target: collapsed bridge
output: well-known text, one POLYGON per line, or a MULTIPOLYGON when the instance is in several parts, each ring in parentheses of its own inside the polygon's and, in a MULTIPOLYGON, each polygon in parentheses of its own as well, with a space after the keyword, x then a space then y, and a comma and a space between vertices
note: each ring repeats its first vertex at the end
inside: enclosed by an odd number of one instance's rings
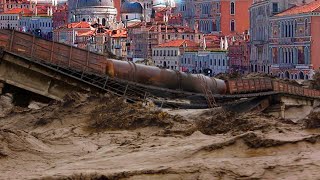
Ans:
POLYGON ((0 30, 1 61, 0 66, 0 80, 4 82, 53 99, 60 100, 68 93, 74 91, 107 91, 116 95, 125 97, 131 101, 137 101, 149 99, 157 103, 175 106, 188 106, 208 107, 213 98, 218 103, 241 98, 258 97, 279 94, 271 89, 267 91, 253 91, 242 94, 225 94, 227 87, 225 82, 221 80, 200 75, 189 74, 160 68, 135 64, 131 62, 112 60, 101 54, 94 53, 89 51, 64 44, 51 41, 44 40, 28 34, 12 30, 0 30))

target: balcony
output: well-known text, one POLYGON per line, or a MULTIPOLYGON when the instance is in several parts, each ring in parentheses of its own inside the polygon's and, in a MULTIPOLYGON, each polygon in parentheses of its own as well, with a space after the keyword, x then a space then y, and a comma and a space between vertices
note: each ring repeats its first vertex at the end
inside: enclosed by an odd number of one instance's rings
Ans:
POLYGON ((303 64, 302 64, 295 65, 295 68, 298 69, 310 69, 310 66, 308 65, 303 64))
POLYGON ((295 68, 295 65, 293 64, 279 64, 279 68, 282 69, 291 69, 295 68))
POLYGON ((114 49, 121 49, 121 45, 119 44, 115 44, 114 47, 114 49))
POLYGON ((267 43, 267 41, 263 40, 252 40, 252 44, 255 45, 262 45, 267 43))

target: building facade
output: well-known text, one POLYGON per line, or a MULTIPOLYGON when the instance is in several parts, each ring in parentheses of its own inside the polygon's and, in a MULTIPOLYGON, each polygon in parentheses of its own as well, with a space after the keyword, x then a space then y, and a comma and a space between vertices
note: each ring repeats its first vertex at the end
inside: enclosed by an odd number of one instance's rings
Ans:
POLYGON ((187 26, 195 29, 203 33, 217 33, 221 31, 221 7, 220 9, 221 4, 220 0, 204 0, 198 1, 182 0, 177 3, 177 8, 176 12, 182 15, 184 23, 187 26))
POLYGON ((159 45, 153 48, 152 49, 152 59, 154 63, 156 66, 170 69, 175 70, 181 70, 180 58, 184 53, 187 48, 197 48, 198 44, 193 41, 187 40, 174 40, 159 45))
POLYGON ((55 10, 54 9, 52 17, 53 23, 53 29, 55 29, 68 23, 68 7, 67 3, 63 3, 65 4, 59 4, 55 10))
POLYGON ((117 10, 114 6, 114 1, 112 0, 89 0, 91 1, 85 0, 68 0, 69 10, 69 22, 77 22, 82 21, 91 22, 95 22, 104 26, 108 26, 110 22, 111 23, 116 21, 117 11, 117 10))
POLYGON ((152 48, 161 44, 167 42, 175 40, 187 40, 194 41, 198 44, 203 38, 203 34, 193 30, 187 27, 170 25, 166 25, 165 23, 149 23, 141 22, 127 27, 128 31, 128 41, 129 45, 128 54, 128 58, 131 59, 136 58, 151 59, 152 55, 152 48))
POLYGON ((238 33, 243 33, 249 31, 249 14, 248 10, 251 5, 253 2, 253 0, 240 0, 242 1, 236 0, 222 0, 221 3, 221 21, 220 19, 221 25, 221 33, 224 35, 228 35, 238 33))
POLYGON ((76 43, 76 38, 79 33, 85 33, 92 30, 92 28, 90 24, 86 22, 79 22, 75 23, 70 23, 60 27, 60 28, 53 30, 53 40, 58 42, 63 43, 70 45, 77 46, 76 43))
POLYGON ((300 6, 294 7, 274 16, 270 18, 270 32, 269 55, 271 62, 271 73, 278 76, 278 77, 290 79, 311 79, 315 70, 319 70, 320 63, 319 59, 320 55, 320 31, 319 27, 320 23, 320 1, 314 1, 314 2, 300 6))
POLYGON ((143 21, 143 9, 140 3, 136 2, 124 2, 121 6, 121 20, 124 24, 126 27, 142 21, 143 21))
POLYGON ((238 35, 232 36, 231 40, 228 46, 228 53, 227 53, 229 65, 229 72, 236 72, 244 74, 244 73, 248 73, 250 70, 250 46, 249 35, 245 34, 240 34, 242 35, 238 35))
POLYGON ((187 51, 182 55, 180 59, 181 63, 181 70, 185 72, 194 73, 204 73, 210 75, 215 75, 221 73, 226 73, 228 70, 228 64, 227 51, 225 50, 215 50, 207 51, 203 50, 200 50, 196 51, 187 51))
POLYGON ((21 18, 24 13, 25 12, 31 14, 33 13, 27 9, 15 8, 16 9, 9 10, 4 12, 0 14, 0 28, 3 29, 12 29, 19 30, 19 23, 21 18))
POLYGON ((250 64, 250 70, 253 72, 258 72, 271 73, 271 65, 269 49, 269 36, 270 28, 265 24, 269 24, 270 17, 275 15, 288 9, 296 5, 301 5, 301 4, 313 1, 314 0, 254 0, 254 2, 249 9, 250 13, 250 41, 251 47, 250 64))

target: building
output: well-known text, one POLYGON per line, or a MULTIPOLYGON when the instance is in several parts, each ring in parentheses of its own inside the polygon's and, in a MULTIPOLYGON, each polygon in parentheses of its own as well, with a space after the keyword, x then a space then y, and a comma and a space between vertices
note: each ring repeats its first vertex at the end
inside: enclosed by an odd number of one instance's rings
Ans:
POLYGON ((187 40, 174 40, 159 45, 153 48, 152 49, 152 59, 154 63, 156 66, 175 70, 181 70, 180 63, 180 58, 181 56, 187 48, 197 48, 199 45, 193 41, 187 40))
POLYGON ((53 28, 52 23, 52 16, 48 15, 42 16, 28 16, 24 15, 26 16, 22 16, 19 23, 19 28, 21 31, 31 33, 36 35, 45 39, 52 39, 52 32, 53 28))
POLYGON ((52 17, 53 25, 53 29, 55 29, 68 23, 68 7, 67 3, 62 3, 64 4, 58 4, 57 8, 55 9, 54 9, 52 17))
POLYGON ((312 0, 254 0, 254 2, 249 9, 250 13, 250 41, 251 47, 250 64, 250 70, 253 72, 258 72, 271 73, 271 68, 270 70, 271 64, 270 59, 271 59, 269 51, 269 34, 270 30, 269 26, 265 25, 270 23, 269 22, 270 17, 291 8, 296 5, 300 5, 304 3, 314 1, 312 0))
POLYGON ((168 25, 164 23, 149 23, 141 22, 127 27, 128 31, 128 46, 129 44, 128 53, 128 59, 138 58, 147 59, 151 59, 152 55, 152 48, 161 44, 174 40, 187 40, 194 41, 199 44, 203 38, 203 34, 191 29, 187 27, 182 26, 168 25))
POLYGON ((182 15, 184 25, 197 30, 203 33, 214 33, 212 32, 219 33, 221 30, 221 13, 223 13, 220 8, 221 4, 220 0, 214 0, 212 1, 208 0, 192 1, 186 0, 182 0, 176 4, 177 8, 176 13, 178 13, 182 15))
POLYGON ((189 73, 203 73, 208 75, 212 75, 222 73, 226 73, 228 70, 228 63, 227 52, 228 44, 224 41, 221 43, 219 36, 211 35, 205 35, 203 38, 203 42, 197 43, 195 41, 185 40, 175 40, 164 43, 157 46, 152 49, 153 54, 152 60, 156 66, 176 70, 178 70, 189 73))
POLYGON ((184 54, 180 57, 181 70, 185 72, 194 73, 203 73, 209 75, 215 75, 221 73, 226 73, 228 70, 228 63, 227 52, 228 51, 224 50, 214 49, 216 50, 199 50, 195 51, 191 50, 186 50, 184 54))
POLYGON ((311 79, 315 70, 319 70, 320 64, 319 58, 320 56, 320 16, 320 1, 315 1, 308 4, 293 7, 270 18, 269 27, 270 25, 270 38, 269 49, 271 68, 271 73, 282 78, 295 79, 311 79))
POLYGON ((107 50, 109 51, 117 57, 124 59, 127 57, 127 33, 126 29, 118 29, 110 31, 109 31, 107 43, 107 50))
POLYGON ((202 41, 197 48, 187 48, 181 56, 180 61, 181 70, 185 72, 192 73, 202 73, 208 75, 215 75, 221 73, 226 73, 228 70, 228 59, 227 57, 228 41, 227 37, 223 37, 215 35, 205 35, 202 41))
POLYGON ((249 36, 245 34, 241 34, 241 35, 238 34, 236 35, 231 36, 231 40, 229 44, 228 45, 228 53, 227 53, 229 65, 229 72, 249 73, 250 69, 250 45, 249 36))
POLYGON ((15 9, 8 10, 0 14, 0 28, 3 29, 12 29, 19 30, 19 26, 20 20, 24 14, 32 15, 32 11, 26 8, 13 8, 15 9))
MULTIPOLYGON (((77 46, 76 43, 76 38, 78 35, 79 34, 83 33, 87 33, 93 29, 89 23, 81 21, 82 22, 70 23, 60 27, 57 29, 53 30, 53 40, 58 42, 63 43, 70 45, 77 46)), ((90 40, 89 38, 88 43, 90 40)), ((90 37, 91 39, 91 36, 90 37)))
POLYGON ((124 2, 121 6, 121 20, 124 24, 126 27, 142 21, 143 21, 143 9, 140 3, 136 2, 124 2))
POLYGON ((224 35, 228 35, 232 34, 248 32, 249 30, 249 14, 248 10, 251 5, 253 2, 253 0, 240 0, 242 1, 236 0, 223 0, 219 3, 221 3, 221 21, 220 19, 221 25, 221 33, 224 35))
POLYGON ((114 1, 112 0, 68 0, 69 10, 69 22, 77 22, 82 21, 91 22, 95 22, 104 26, 109 26, 111 22, 112 23, 116 21, 117 11, 117 10, 114 6, 114 1))

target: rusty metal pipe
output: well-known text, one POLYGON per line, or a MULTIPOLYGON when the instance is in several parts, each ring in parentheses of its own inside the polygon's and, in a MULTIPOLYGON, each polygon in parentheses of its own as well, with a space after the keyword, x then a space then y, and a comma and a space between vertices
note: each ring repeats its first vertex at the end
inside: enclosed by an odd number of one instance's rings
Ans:
MULTIPOLYGON (((181 90, 191 92, 199 93, 203 93, 201 82, 197 75, 193 74, 189 74, 182 72, 167 69, 163 69, 156 67, 152 66, 148 66, 140 64, 136 64, 131 62, 125 61, 112 60, 108 59, 106 62, 106 73, 111 77, 122 79, 139 83, 149 85, 165 88, 177 90, 181 90)), ((218 94, 226 94, 226 85, 224 81, 219 79, 207 77, 208 76, 200 75, 204 77, 204 80, 208 87, 213 93, 218 94)))

